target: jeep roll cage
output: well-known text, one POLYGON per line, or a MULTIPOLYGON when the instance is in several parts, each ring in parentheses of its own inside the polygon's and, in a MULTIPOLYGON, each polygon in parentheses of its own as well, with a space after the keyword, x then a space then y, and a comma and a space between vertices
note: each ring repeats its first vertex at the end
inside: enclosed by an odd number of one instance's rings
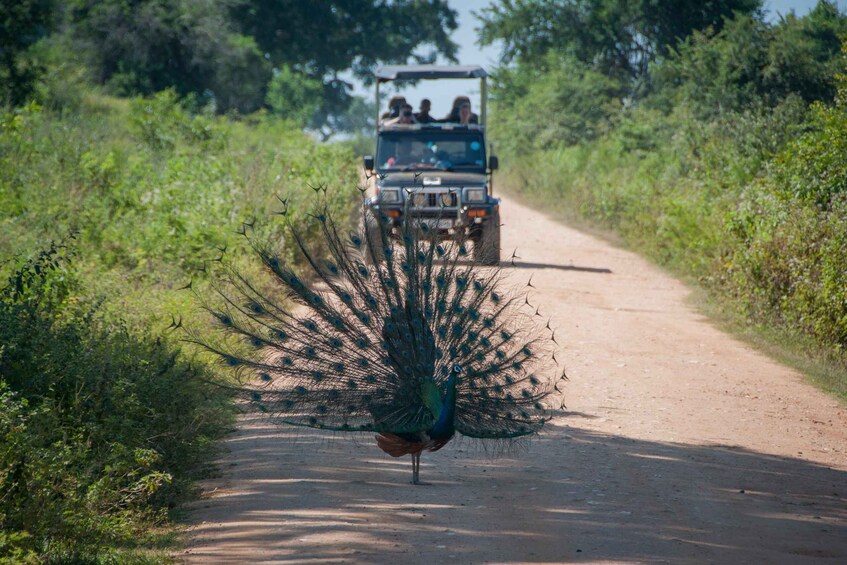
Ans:
POLYGON ((377 110, 376 121, 377 134, 382 128, 380 117, 380 84, 397 80, 466 79, 480 79, 480 128, 484 129, 486 124, 487 94, 487 85, 486 80, 489 74, 480 66, 475 65, 457 66, 425 65, 391 65, 377 68, 374 74, 376 81, 376 106, 377 110))

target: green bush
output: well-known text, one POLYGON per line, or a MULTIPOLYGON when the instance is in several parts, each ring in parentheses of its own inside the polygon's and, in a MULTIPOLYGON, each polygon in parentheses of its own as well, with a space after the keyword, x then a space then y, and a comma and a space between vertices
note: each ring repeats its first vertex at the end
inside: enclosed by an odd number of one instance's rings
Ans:
POLYGON ((125 327, 103 318, 83 290, 64 247, 54 245, 17 269, 0 292, 0 420, 0 529, 6 533, 0 541, 0 558, 30 559, 34 554, 49 560, 56 551, 75 556, 96 555, 104 545, 134 545, 133 538, 165 517, 167 510, 185 498, 189 482, 209 456, 211 443, 228 424, 230 411, 224 391, 210 384, 210 375, 200 366, 181 360, 177 350, 163 341, 132 335, 125 327))
MULTIPOLYGON (((625 242, 684 275, 702 281, 745 320, 779 329, 788 335, 808 337, 839 366, 844 365, 847 330, 847 250, 845 206, 847 191, 847 91, 842 85, 835 103, 806 103, 800 96, 789 94, 772 106, 761 102, 737 111, 727 109, 708 117, 685 100, 664 111, 647 104, 625 110, 607 133, 592 141, 513 153, 505 142, 506 183, 527 198, 568 217, 581 219, 617 232, 625 242)), ((509 137, 513 126, 507 118, 497 123, 497 137, 509 137)), ((828 385, 842 391, 847 385, 828 385)))
POLYGON ((647 103, 657 107, 669 107, 683 102, 693 107, 699 117, 708 119, 726 112, 739 112, 761 105, 772 107, 790 95, 798 96, 807 102, 833 99, 836 87, 833 78, 839 67, 840 37, 847 33, 847 20, 833 3, 821 2, 802 19, 791 14, 775 24, 764 21, 760 15, 739 15, 727 22, 716 35, 711 28, 695 32, 675 49, 667 59, 654 66, 654 94, 647 103))
POLYGON ((289 66, 285 65, 279 69, 275 69, 268 87, 266 102, 273 114, 283 119, 289 120, 301 128, 309 126, 321 105, 323 86, 322 82, 306 75, 292 70, 289 66))
MULTIPOLYGON (((254 223, 259 236, 282 242, 282 230, 274 214, 280 206, 277 196, 289 198, 294 222, 309 223, 305 212, 314 193, 310 186, 326 185, 336 208, 355 209, 357 175, 352 154, 346 146, 317 144, 300 132, 274 120, 239 121, 189 113, 170 90, 148 99, 125 101, 89 95, 77 113, 59 113, 34 105, 0 113, 0 229, 9 236, 0 239, 0 256, 34 252, 47 241, 57 240, 72 231, 77 233, 78 267, 90 285, 115 298, 105 306, 133 324, 143 319, 162 318, 163 312, 154 306, 176 307, 175 302, 163 294, 192 280, 205 280, 204 266, 225 248, 236 257, 246 250, 246 240, 237 234, 242 222, 254 223)), ((188 305, 187 295, 180 303, 188 305)))
POLYGON ((847 106, 847 83, 843 78, 836 105, 815 104, 812 108, 805 133, 793 139, 771 161, 766 175, 750 186, 749 195, 731 215, 728 225, 736 239, 724 268, 727 286, 745 306, 747 313, 758 319, 774 319, 815 337, 819 342, 841 354, 847 350, 847 238, 847 106))
POLYGON ((157 531, 171 509, 187 496, 192 479, 215 452, 214 441, 229 421, 230 405, 221 390, 206 384, 213 379, 202 359, 189 364, 180 353, 176 333, 163 332, 174 316, 191 316, 193 293, 175 290, 190 283, 195 290, 208 284, 208 267, 226 251, 230 261, 251 274, 257 269, 246 239, 237 232, 252 224, 253 235, 279 245, 288 254, 277 212, 282 206, 276 196, 288 197, 290 219, 302 233, 313 233, 315 222, 308 215, 316 187, 327 186, 327 198, 339 217, 354 217, 357 174, 349 146, 319 144, 285 124, 259 116, 239 121, 190 110, 191 104, 166 91, 148 99, 120 100, 87 93, 76 99, 74 111, 54 103, 48 88, 42 102, 0 112, 0 259, 0 275, 10 280, 0 292, 0 534, 0 560, 105 563, 148 562, 144 548, 156 542, 143 532, 157 531), (72 251, 46 242, 65 240, 72 251))

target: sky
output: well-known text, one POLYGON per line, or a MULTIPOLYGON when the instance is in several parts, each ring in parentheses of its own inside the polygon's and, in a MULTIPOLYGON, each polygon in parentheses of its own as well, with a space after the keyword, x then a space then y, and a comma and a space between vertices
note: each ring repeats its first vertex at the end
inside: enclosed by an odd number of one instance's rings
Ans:
MULTIPOLYGON (((458 14, 458 28, 453 35, 453 39, 459 46, 457 57, 460 64, 479 64, 489 70, 496 66, 501 51, 498 46, 479 47, 476 43, 479 23, 472 13, 495 3, 491 0, 450 0, 450 5, 458 14)), ((404 95, 417 111, 420 100, 425 97, 432 101, 432 114, 437 117, 441 117, 449 111, 453 98, 460 94, 466 94, 471 97, 475 111, 479 108, 479 80, 465 80, 445 81, 423 81, 418 86, 404 89, 400 94, 404 95)), ((797 15, 803 16, 815 6, 818 0, 765 0, 764 5, 770 18, 775 19, 781 14, 787 14, 793 10, 797 15)), ((356 93, 370 97, 374 95, 373 90, 357 87, 356 93)), ((847 4, 847 0, 838 0, 837 5, 843 10, 847 4)))

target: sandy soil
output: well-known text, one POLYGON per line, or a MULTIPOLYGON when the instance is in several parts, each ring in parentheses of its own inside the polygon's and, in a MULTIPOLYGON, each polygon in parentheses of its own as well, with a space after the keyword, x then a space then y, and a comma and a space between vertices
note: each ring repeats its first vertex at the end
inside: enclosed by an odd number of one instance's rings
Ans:
POLYGON ((410 486, 411 462, 387 457, 369 440, 277 428, 247 414, 228 441, 221 461, 222 477, 205 485, 206 494, 191 510, 190 546, 182 557, 189 563, 782 563, 847 563, 847 409, 805 383, 800 376, 718 330, 686 303, 687 288, 634 255, 547 219, 509 200, 502 204, 504 257, 518 248, 514 276, 524 282, 531 275, 542 314, 552 316, 570 379, 566 393, 567 411, 553 421, 543 434, 514 453, 493 460, 470 442, 455 441, 439 452, 422 457, 422 476, 431 486, 410 486))

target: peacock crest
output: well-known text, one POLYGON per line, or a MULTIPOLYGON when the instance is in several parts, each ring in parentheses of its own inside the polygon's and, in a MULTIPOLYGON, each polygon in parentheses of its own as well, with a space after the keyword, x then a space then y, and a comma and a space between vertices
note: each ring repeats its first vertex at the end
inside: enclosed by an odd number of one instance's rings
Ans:
POLYGON ((509 440, 537 433, 551 416, 547 401, 558 387, 551 368, 552 331, 534 323, 524 295, 503 293, 501 269, 476 265, 470 258, 467 241, 446 242, 439 239, 426 222, 408 222, 392 231, 386 218, 375 218, 371 209, 364 205, 362 228, 350 231, 337 224, 325 203, 319 202, 312 213, 319 228, 318 240, 308 241, 289 223, 287 232, 303 260, 299 271, 287 263, 273 247, 250 238, 251 245, 279 288, 271 292, 227 265, 215 287, 216 300, 201 300, 226 337, 216 340, 190 333, 190 340, 218 356, 236 374, 239 390, 262 410, 285 424, 349 432, 376 432, 378 445, 391 456, 413 455, 413 482, 417 483, 420 452, 438 450, 456 434, 484 440, 509 440))

